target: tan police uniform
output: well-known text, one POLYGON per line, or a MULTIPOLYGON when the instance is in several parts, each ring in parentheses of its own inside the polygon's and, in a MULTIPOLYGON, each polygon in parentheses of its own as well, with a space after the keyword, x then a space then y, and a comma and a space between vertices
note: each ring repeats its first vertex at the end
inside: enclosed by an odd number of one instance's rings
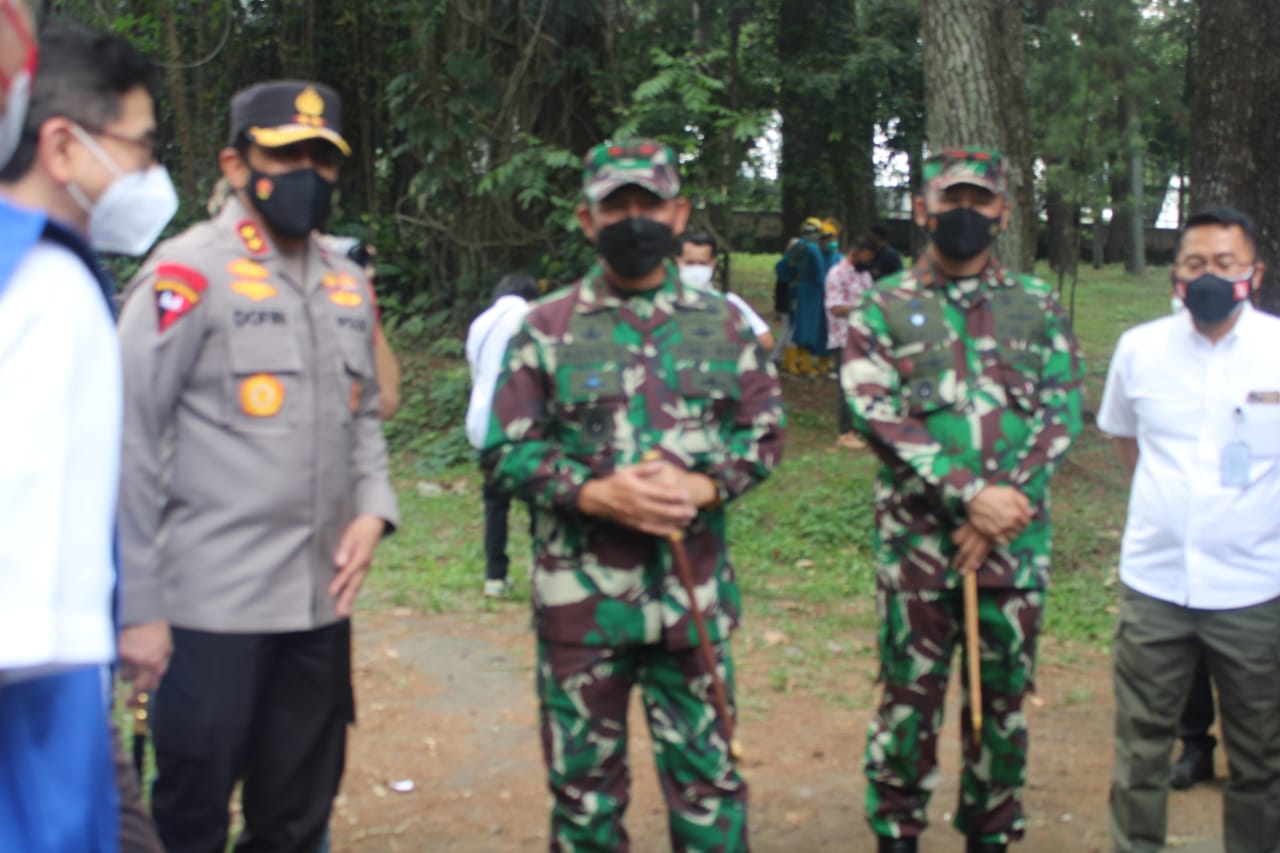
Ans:
MULTIPOLYGON (((231 138, 250 180, 217 216, 160 245, 130 285, 120 323, 125 392, 121 498, 122 620, 125 627, 165 621, 171 626, 173 655, 153 697, 150 720, 157 770, 150 804, 166 853, 222 853, 228 844, 230 799, 240 782, 243 823, 237 846, 241 850, 315 851, 322 843, 344 768, 347 726, 354 720, 350 621, 339 617, 328 590, 338 573, 336 555, 343 535, 358 516, 374 516, 393 528, 398 521, 379 418, 380 401, 373 354, 375 310, 371 291, 358 266, 326 250, 315 234, 325 217, 332 188, 330 170, 316 167, 333 152, 350 153, 341 133, 341 103, 335 91, 317 82, 286 80, 261 83, 238 92, 231 102, 231 138), (255 172, 267 162, 297 166, 281 173, 255 172), (275 234, 290 240, 287 253, 272 243, 275 234)), ((154 627, 133 636, 163 635, 154 627)))
POLYGON ((350 260, 328 253, 313 238, 300 258, 285 263, 238 200, 232 198, 218 217, 158 246, 129 288, 120 322, 126 380, 125 471, 120 503, 123 560, 122 619, 124 625, 163 620, 182 627, 208 631, 296 631, 337 622, 328 586, 335 573, 333 556, 344 528, 357 514, 373 514, 395 524, 399 516, 388 476, 372 350, 374 307, 361 272, 350 260))

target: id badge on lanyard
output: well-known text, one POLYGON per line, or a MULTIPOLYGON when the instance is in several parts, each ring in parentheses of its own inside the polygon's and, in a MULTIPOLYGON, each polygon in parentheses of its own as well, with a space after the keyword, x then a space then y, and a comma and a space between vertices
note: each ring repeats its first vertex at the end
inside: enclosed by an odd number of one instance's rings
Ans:
POLYGON ((1241 437, 1241 427, 1245 418, 1242 409, 1238 407, 1233 411, 1234 439, 1223 447, 1221 459, 1221 486, 1229 488, 1242 488, 1248 485, 1250 462, 1250 450, 1248 445, 1241 437))

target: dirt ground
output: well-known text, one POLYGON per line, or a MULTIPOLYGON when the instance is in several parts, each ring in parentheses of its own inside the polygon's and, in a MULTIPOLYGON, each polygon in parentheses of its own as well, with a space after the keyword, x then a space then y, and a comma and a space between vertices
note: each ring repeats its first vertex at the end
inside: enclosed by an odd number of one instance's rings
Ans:
MULTIPOLYGON (((345 782, 333 818, 333 850, 384 853, 411 851, 529 851, 545 849, 548 802, 537 737, 533 679, 533 645, 526 605, 512 602, 488 612, 440 616, 401 610, 364 614, 358 618, 355 661, 359 720, 350 744, 345 782)), ((799 689, 783 693, 771 689, 761 635, 771 626, 750 620, 736 640, 743 714, 739 734, 746 753, 743 770, 751 785, 750 828, 753 850, 797 852, 874 850, 862 816, 863 782, 859 767, 871 706, 844 706, 799 689)), ((1107 659, 1073 654, 1071 665, 1045 664, 1039 672, 1039 693, 1028 710, 1032 743, 1026 802, 1030 828, 1020 853, 1108 850, 1106 798, 1112 757, 1112 700, 1107 659)), ((635 851, 667 851, 664 811, 649 755, 648 740, 637 702, 632 709, 633 796, 627 820, 635 851)), ((1219 753, 1218 781, 1171 797, 1170 845, 1200 851, 1220 850, 1222 757, 1219 753)), ((941 753, 942 783, 931 805, 932 827, 921 842, 924 853, 963 850, 961 838, 948 825, 957 794, 958 744, 948 736, 941 753)), ((830 693, 866 696, 868 657, 833 658, 830 693)), ((956 732, 954 687, 946 725, 956 732)), ((848 638, 849 644, 872 643, 869 636, 848 638)), ((1048 648, 1043 660, 1062 659, 1048 648)))

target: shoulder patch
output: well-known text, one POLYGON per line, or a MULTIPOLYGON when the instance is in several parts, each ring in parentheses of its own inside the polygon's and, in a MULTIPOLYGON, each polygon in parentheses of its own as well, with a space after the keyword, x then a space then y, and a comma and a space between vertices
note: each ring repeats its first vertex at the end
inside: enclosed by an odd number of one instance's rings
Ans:
POLYGON ((162 263, 157 266, 154 290, 158 315, 158 328, 162 334, 198 305, 207 286, 207 281, 203 275, 189 267, 172 263, 162 263))
POLYGON ((268 250, 267 243, 256 223, 251 219, 243 219, 236 226, 237 233, 247 249, 251 254, 258 255, 265 254, 268 250))

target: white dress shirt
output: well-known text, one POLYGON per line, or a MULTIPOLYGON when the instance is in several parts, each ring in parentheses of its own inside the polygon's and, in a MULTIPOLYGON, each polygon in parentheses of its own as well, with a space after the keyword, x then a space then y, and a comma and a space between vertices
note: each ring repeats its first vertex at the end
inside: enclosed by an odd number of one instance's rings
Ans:
POLYGON ((727 301, 736 306, 745 317, 754 335, 758 337, 770 330, 766 321, 739 295, 733 291, 728 291, 723 294, 727 301))
POLYGON ((1111 435, 1137 439, 1140 454, 1132 485, 1120 565, 1121 582, 1145 595, 1196 609, 1228 609, 1254 605, 1280 596, 1280 320, 1245 305, 1233 329, 1215 345, 1197 331, 1185 310, 1139 326, 1121 336, 1108 375, 1097 426, 1111 435), (1247 478, 1243 486, 1223 486, 1223 448, 1238 440, 1249 447, 1247 478))
POLYGON ((468 440, 477 450, 482 448, 489 424, 490 413, 495 387, 503 366, 503 356, 510 338, 514 335, 530 307, 527 301, 517 295, 506 295, 499 298, 473 321, 469 329, 465 346, 466 356, 471 369, 472 389, 465 421, 468 440))
POLYGON ((72 252, 44 241, 36 245, 17 266, 0 298, 0 671, 5 679, 23 678, 80 665, 108 662, 114 655, 112 601, 115 578, 113 553, 122 417, 120 357, 113 322, 96 280, 72 252))

